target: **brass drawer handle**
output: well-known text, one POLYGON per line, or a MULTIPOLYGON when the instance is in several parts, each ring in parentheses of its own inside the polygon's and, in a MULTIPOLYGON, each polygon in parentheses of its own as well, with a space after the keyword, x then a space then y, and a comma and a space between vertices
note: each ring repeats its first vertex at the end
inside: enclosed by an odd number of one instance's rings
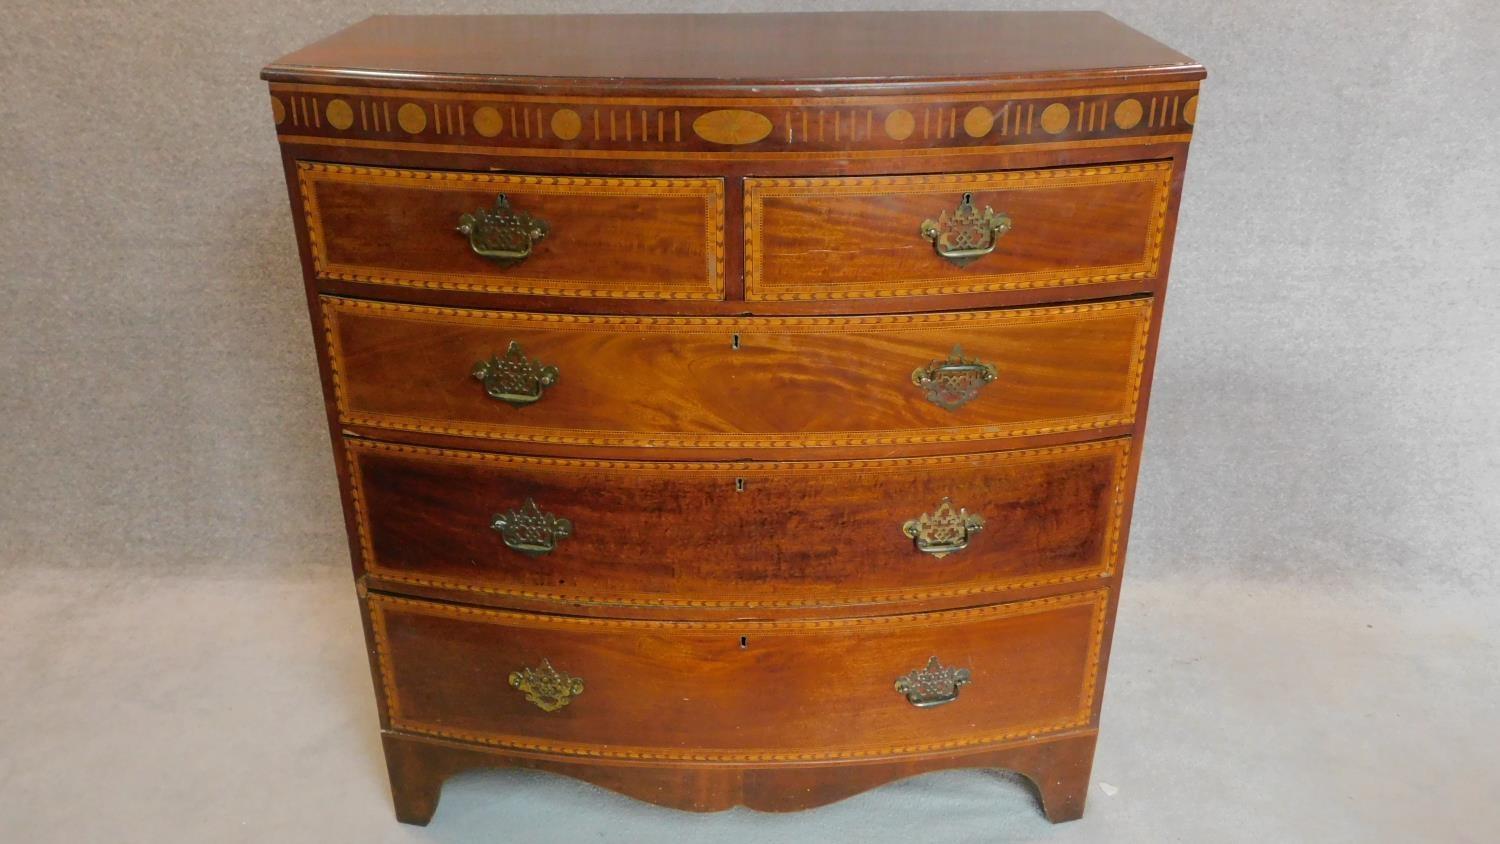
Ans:
POLYGON ((914 670, 895 681, 895 690, 906 697, 909 703, 918 708, 928 708, 953 702, 958 698, 960 686, 970 683, 972 673, 966 668, 944 667, 936 656, 932 656, 925 667, 914 670))
POLYGON ((521 507, 492 516, 491 528, 500 533, 506 546, 527 556, 536 557, 549 553, 555 549, 559 541, 570 536, 573 528, 571 521, 541 510, 531 497, 527 497, 521 507))
POLYGON ((968 513, 963 507, 955 509, 950 499, 945 497, 931 513, 925 513, 904 523, 902 529, 904 534, 913 539, 917 550, 940 558, 967 548, 971 537, 983 529, 985 521, 980 515, 968 513))
POLYGON ((546 712, 553 712, 567 705, 585 689, 581 678, 565 674, 554 669, 545 657, 537 668, 524 668, 509 674, 509 684, 524 694, 527 700, 546 712))
POLYGON ((944 210, 937 220, 929 219, 921 223, 920 234, 932 243, 936 254, 958 267, 963 267, 994 251, 998 240, 1012 228, 1012 220, 1007 214, 995 212, 987 205, 982 213, 974 209, 971 193, 965 192, 952 217, 944 210))
POLYGON ((547 236, 550 230, 549 222, 523 211, 512 210, 507 195, 498 194, 493 209, 479 209, 472 213, 463 214, 459 219, 457 231, 468 236, 471 248, 474 253, 503 267, 514 266, 529 257, 535 244, 547 236))
POLYGON ((972 400, 985 385, 995 380, 998 372, 994 365, 975 359, 966 359, 961 347, 956 345, 946 360, 935 360, 913 371, 912 380, 917 386, 922 387, 928 400, 942 408, 952 411, 972 400))
POLYGON ((558 368, 528 358, 517 341, 511 341, 504 356, 497 355, 475 364, 471 373, 473 377, 483 383, 487 394, 492 398, 520 407, 541 400, 545 388, 555 384, 559 376, 558 368))

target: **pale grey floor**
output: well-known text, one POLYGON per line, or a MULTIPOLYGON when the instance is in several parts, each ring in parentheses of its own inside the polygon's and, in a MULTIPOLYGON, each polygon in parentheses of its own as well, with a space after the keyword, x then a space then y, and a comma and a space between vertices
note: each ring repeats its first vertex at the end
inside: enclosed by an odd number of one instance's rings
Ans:
POLYGON ((0 842, 800 841, 923 842, 1051 841, 1168 842, 1492 842, 1499 836, 1500 632, 1494 597, 1381 592, 1325 594, 1263 585, 1147 581, 1126 587, 1088 813, 1080 822, 1052 828, 1037 814, 1031 794, 1013 778, 982 772, 943 773, 901 782, 823 809, 788 816, 741 810, 702 817, 661 809, 544 773, 469 773, 450 782, 430 828, 402 827, 392 819, 352 589, 343 571, 320 566, 301 578, 153 576, 127 572, 18 570, 0 578, 0 666, 0 842))

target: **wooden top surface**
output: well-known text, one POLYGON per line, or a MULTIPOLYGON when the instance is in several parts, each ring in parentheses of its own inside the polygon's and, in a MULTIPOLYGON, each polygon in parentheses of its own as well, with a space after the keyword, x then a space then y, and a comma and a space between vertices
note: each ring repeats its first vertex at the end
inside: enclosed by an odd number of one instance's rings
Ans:
POLYGON ((731 91, 744 96, 845 93, 852 90, 944 91, 978 87, 1021 87, 1054 83, 1115 84, 1200 79, 1204 69, 1191 59, 1099 12, 948 11, 786 14, 494 16, 375 16, 271 63, 261 75, 269 81, 399 86, 477 90, 559 90, 565 88, 670 93, 731 91))

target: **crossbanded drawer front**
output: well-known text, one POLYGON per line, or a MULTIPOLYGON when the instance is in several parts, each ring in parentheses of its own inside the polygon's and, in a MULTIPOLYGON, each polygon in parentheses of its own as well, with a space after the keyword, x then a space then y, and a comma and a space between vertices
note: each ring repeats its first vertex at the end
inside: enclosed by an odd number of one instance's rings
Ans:
POLYGON ((949 612, 809 621, 757 622, 659 622, 540 615, 427 602, 372 593, 367 598, 389 726, 398 730, 523 749, 603 758, 720 761, 788 761, 895 755, 983 745, 1085 726, 1091 723, 1109 592, 1102 589, 1056 597, 949 612))
POLYGON ((1047 448, 960 456, 836 462, 656 463, 529 457, 426 448, 353 439, 346 441, 365 571, 391 589, 410 584, 533 601, 669 608, 761 609, 871 605, 866 611, 889 611, 889 604, 948 598, 985 598, 1011 589, 1100 578, 1116 570, 1130 440, 1120 439, 1047 448))
POLYGON ((745 181, 745 297, 752 302, 921 296, 1067 287, 1158 276, 1173 172, 1170 161, 1085 167, 934 175, 815 178, 750 178, 745 181))
POLYGON ((1140 299, 1050 307, 875 317, 604 317, 438 308, 324 297, 322 303, 335 394, 341 419, 347 425, 536 443, 697 448, 780 448, 976 442, 1128 425, 1133 423, 1145 359, 1152 300, 1140 299))
POLYGON ((716 300, 724 297, 724 185, 722 179, 575 177, 396 169, 299 162, 297 174, 314 268, 318 278, 433 289, 554 296, 678 300, 716 300))

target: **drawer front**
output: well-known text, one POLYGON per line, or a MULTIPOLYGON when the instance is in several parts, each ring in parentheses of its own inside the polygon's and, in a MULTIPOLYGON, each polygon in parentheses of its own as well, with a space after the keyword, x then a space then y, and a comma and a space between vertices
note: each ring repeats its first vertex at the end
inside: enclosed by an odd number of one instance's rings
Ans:
POLYGON ((951 612, 796 622, 654 622, 539 615, 466 607, 369 594, 368 600, 389 724, 400 730, 531 750, 609 758, 717 761, 773 761, 891 755, 979 745, 1084 726, 1091 721, 1108 594, 1105 589, 1058 597, 951 612))
POLYGON ((1071 286, 1152 277, 1158 273, 1173 172, 1169 161, 1107 166, 944 175, 745 180, 746 300, 779 301, 938 295, 1071 286), (970 195, 973 217, 959 211, 964 195, 970 195), (968 238, 951 236, 960 228, 972 231, 968 238))
POLYGON ((345 424, 527 442, 696 448, 842 446, 979 441, 1125 425, 1133 421, 1145 354, 1151 303, 1145 299, 1046 308, 858 318, 692 318, 594 317, 433 308, 325 297, 323 306, 337 407, 345 424))
POLYGON ((654 463, 542 458, 413 447, 350 439, 347 446, 366 572, 393 581, 537 600, 614 605, 735 609, 872 604, 989 594, 1011 589, 1107 576, 1116 566, 1129 439, 1039 449, 916 459, 783 463, 654 463))
POLYGON ((650 179, 542 176, 390 169, 298 162, 298 176, 314 267, 320 278, 415 287, 499 293, 651 299, 722 299, 724 289, 724 188, 722 179, 650 179), (537 219, 545 225, 544 236, 528 229, 537 219), (458 230, 466 214, 472 235, 458 230), (500 195, 505 195, 508 208, 496 207, 500 195))

